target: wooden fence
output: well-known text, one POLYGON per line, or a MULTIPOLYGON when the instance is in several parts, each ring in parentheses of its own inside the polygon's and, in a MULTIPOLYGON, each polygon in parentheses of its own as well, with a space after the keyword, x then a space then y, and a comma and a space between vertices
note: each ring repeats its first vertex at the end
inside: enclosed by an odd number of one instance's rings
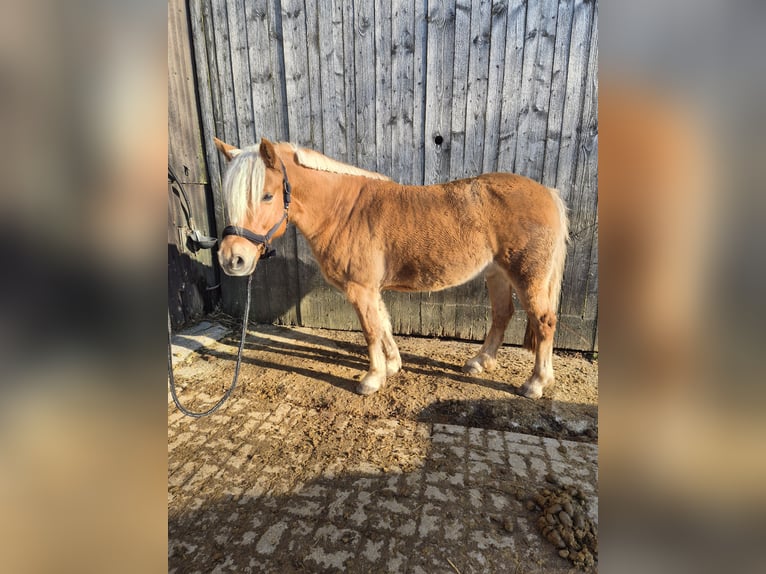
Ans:
MULTIPOLYGON (((223 228, 220 182, 225 165, 213 145, 213 135, 240 147, 257 142, 261 136, 315 149, 341 161, 383 173, 403 183, 426 184, 493 171, 521 173, 560 190, 570 210, 572 238, 567 259, 556 344, 560 348, 591 350, 597 347, 597 3, 592 0, 326 0, 188 0, 188 8, 202 132, 218 230, 223 228)), ((254 282, 252 319, 327 328, 358 329, 357 319, 342 295, 325 283, 303 237, 293 227, 276 243, 281 257, 259 263, 254 282)), ((488 327, 489 306, 482 277, 463 286, 437 293, 385 294, 396 333, 482 339, 488 327)), ((234 314, 242 312, 244 281, 222 277, 223 309, 234 314)), ((505 341, 521 342, 525 315, 519 310, 514 317, 505 341)))

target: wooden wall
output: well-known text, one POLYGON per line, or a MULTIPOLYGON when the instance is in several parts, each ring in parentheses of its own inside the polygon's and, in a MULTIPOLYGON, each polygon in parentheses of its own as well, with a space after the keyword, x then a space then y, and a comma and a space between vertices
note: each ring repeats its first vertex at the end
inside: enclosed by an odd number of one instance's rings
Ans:
MULTIPOLYGON (((570 210, 572 239, 567 260, 556 345, 560 348, 594 350, 597 339, 597 45, 597 3, 593 0, 188 0, 203 137, 213 194, 218 198, 224 162, 213 146, 213 135, 238 146, 250 145, 263 136, 315 149, 341 161, 387 174, 402 183, 434 183, 495 170, 521 173, 560 190, 570 210)), ((302 236, 292 228, 277 244, 281 257, 260 263, 254 279, 253 320, 357 330, 359 322, 341 295, 324 282, 302 236)), ((488 328, 489 306, 482 278, 463 286, 434 294, 385 294, 396 332, 481 340, 488 328)), ((244 281, 222 277, 223 308, 232 314, 242 311, 244 281)), ((520 343, 526 317, 518 311, 507 334, 507 342, 520 343)), ((220 200, 214 202, 218 230, 224 228, 220 200)))
MULTIPOLYGON (((207 172, 205 154, 202 147, 202 135, 191 45, 191 36, 186 2, 182 0, 168 0, 168 127, 169 133, 168 162, 183 185, 190 202, 195 223, 205 235, 215 235, 212 195, 207 172)), ((169 183, 168 238, 168 306, 174 328, 193 323, 215 308, 220 297, 216 287, 218 274, 211 250, 196 250, 185 240, 189 226, 177 191, 169 183)))

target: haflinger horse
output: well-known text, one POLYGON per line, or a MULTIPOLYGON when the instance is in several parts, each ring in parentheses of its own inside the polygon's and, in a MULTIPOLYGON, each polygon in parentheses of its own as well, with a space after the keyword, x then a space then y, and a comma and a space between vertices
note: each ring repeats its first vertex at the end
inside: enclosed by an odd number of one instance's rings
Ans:
POLYGON ((435 291, 462 284, 484 271, 492 308, 491 327, 479 352, 462 366, 465 372, 475 374, 495 368, 497 352, 514 309, 511 289, 515 291, 528 316, 523 346, 536 354, 533 372, 518 392, 528 398, 538 398, 553 381, 552 350, 568 234, 567 211, 558 192, 523 176, 498 172, 430 186, 401 185, 382 175, 341 163, 314 151, 263 139, 256 145, 240 150, 215 138, 216 145, 230 162, 223 181, 223 201, 227 226, 218 252, 223 272, 236 277, 252 274, 259 259, 272 254, 271 239, 284 233, 288 222, 295 224, 307 240, 326 280, 344 293, 356 311, 368 346, 370 366, 355 391, 366 396, 380 389, 387 377, 400 371, 402 363, 381 291, 435 291))

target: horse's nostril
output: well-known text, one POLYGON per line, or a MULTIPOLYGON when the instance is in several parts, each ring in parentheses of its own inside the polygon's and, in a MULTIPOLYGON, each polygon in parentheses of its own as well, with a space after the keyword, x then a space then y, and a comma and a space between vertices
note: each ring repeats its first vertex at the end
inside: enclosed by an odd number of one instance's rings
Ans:
POLYGON ((240 256, 236 255, 231 258, 231 262, 230 263, 232 268, 237 269, 243 266, 244 262, 244 259, 240 256))

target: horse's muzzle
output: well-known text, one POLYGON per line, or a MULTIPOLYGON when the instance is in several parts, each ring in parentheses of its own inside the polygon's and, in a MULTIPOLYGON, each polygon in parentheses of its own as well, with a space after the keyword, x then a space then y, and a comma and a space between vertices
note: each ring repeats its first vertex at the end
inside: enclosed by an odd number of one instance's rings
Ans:
POLYGON ((221 268, 227 275, 234 276, 246 276, 252 274, 260 257, 261 250, 244 240, 229 240, 228 242, 226 237, 221 244, 218 255, 219 261, 221 268))

